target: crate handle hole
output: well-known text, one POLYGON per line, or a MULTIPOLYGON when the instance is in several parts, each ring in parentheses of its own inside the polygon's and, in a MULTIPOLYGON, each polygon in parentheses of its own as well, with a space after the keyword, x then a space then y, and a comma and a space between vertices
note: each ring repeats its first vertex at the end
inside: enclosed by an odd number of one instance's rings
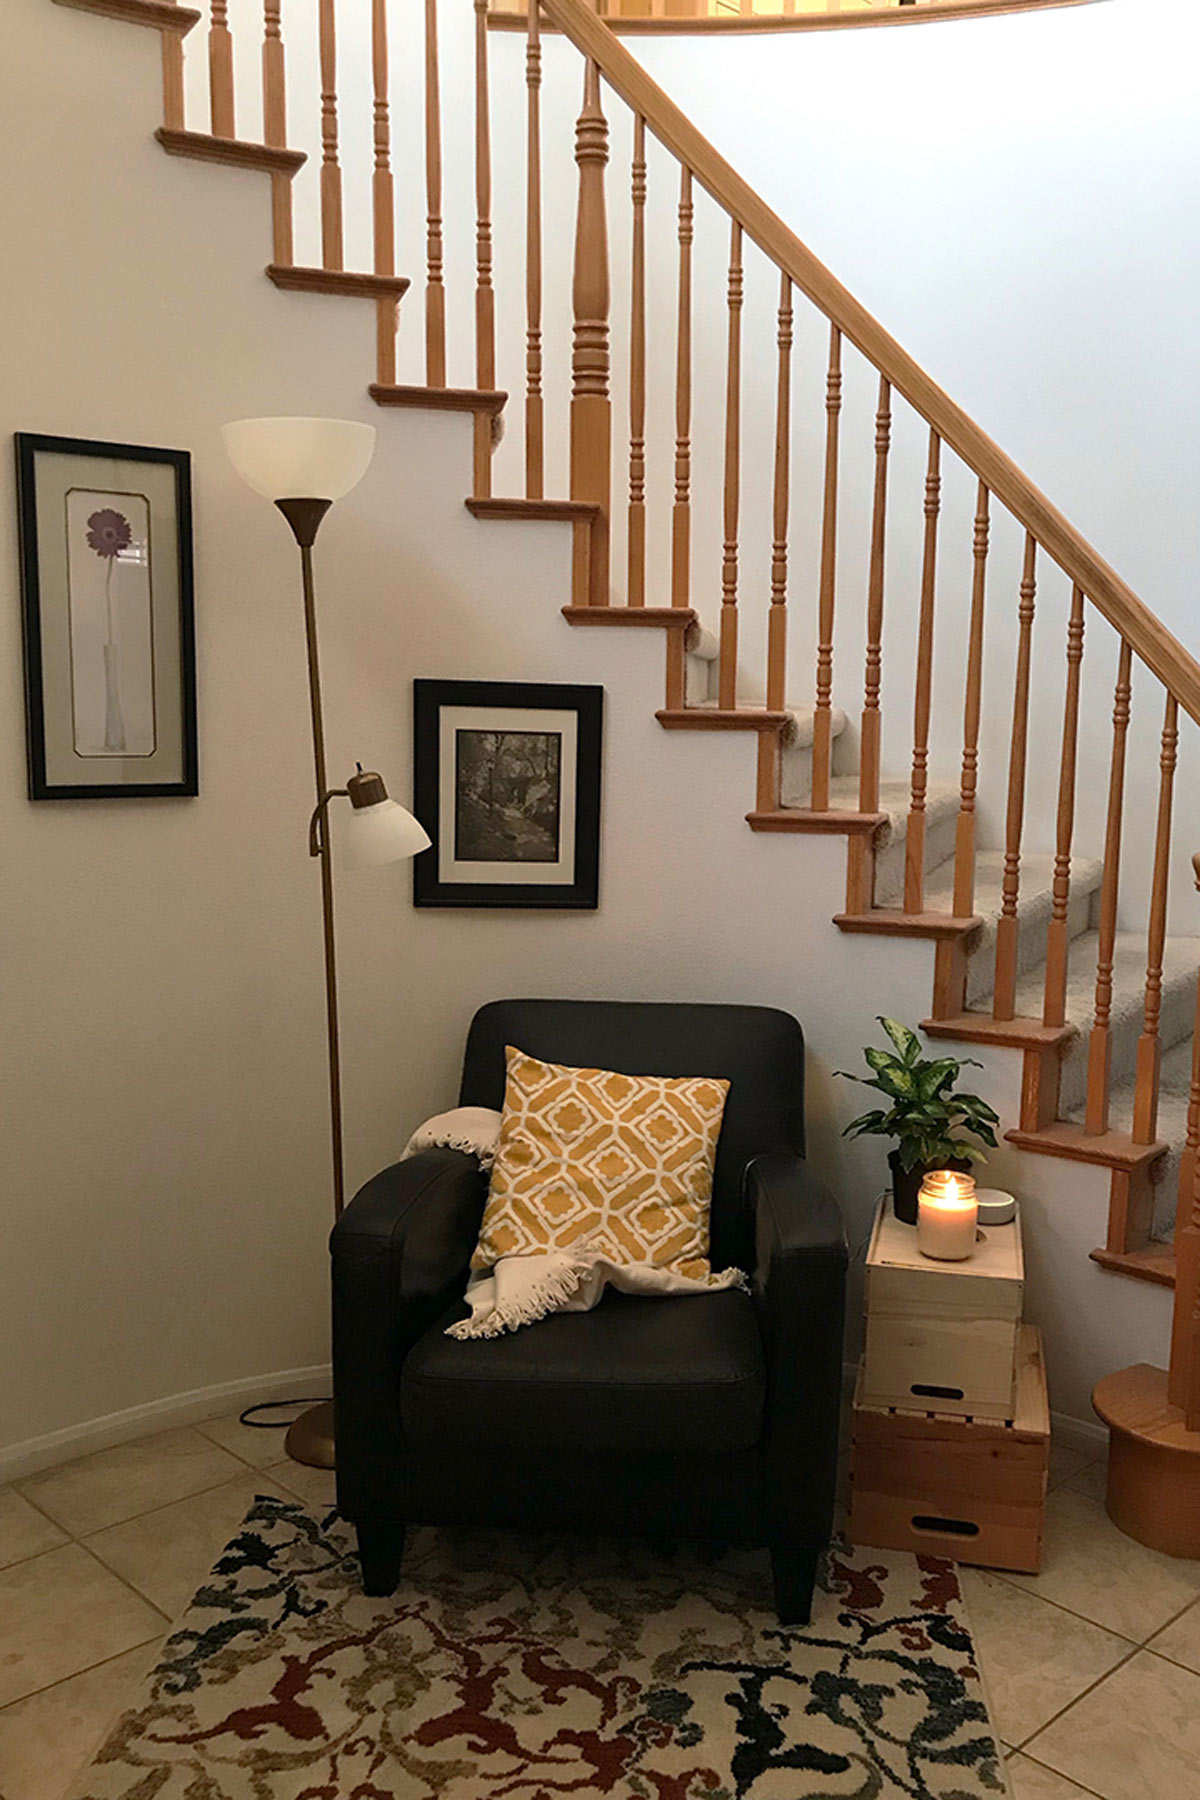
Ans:
POLYGON ((909 1391, 915 1396, 961 1401, 965 1396, 965 1391, 961 1388, 928 1384, 912 1384, 909 1391))
POLYGON ((914 1515, 911 1522, 914 1530, 959 1536, 966 1538, 979 1536, 979 1526, 971 1521, 928 1515, 914 1515))

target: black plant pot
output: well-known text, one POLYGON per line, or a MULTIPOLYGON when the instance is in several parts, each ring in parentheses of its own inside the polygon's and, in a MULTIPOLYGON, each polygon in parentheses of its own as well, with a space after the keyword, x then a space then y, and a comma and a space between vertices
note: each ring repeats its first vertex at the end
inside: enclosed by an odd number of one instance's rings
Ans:
POLYGON ((958 1158, 931 1165, 917 1165, 910 1171, 903 1170, 898 1150, 889 1154, 888 1161, 892 1176, 893 1201, 895 1217, 901 1222, 914 1226, 918 1223, 918 1195, 925 1174, 934 1168, 943 1168, 962 1173, 970 1173, 972 1166, 970 1160, 958 1158))

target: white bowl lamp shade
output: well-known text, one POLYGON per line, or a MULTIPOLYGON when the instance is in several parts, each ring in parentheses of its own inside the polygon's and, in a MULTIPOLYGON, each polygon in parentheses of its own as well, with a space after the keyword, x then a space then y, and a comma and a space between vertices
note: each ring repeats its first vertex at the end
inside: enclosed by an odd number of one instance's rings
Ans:
POLYGON ((252 489, 271 501, 302 498, 336 501, 352 490, 364 476, 373 456, 376 437, 376 427, 354 421, 318 418, 284 417, 239 420, 221 427, 225 446, 235 470, 252 489))
POLYGON ((344 826, 343 863, 348 870, 357 870, 382 866, 410 858, 429 847, 431 840, 416 818, 399 803, 387 799, 370 806, 353 809, 344 826))

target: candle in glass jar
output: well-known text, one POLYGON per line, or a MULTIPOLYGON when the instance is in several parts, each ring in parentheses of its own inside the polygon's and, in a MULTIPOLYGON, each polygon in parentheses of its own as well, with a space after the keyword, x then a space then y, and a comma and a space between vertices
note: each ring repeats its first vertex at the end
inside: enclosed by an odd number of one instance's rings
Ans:
POLYGON ((976 1240, 978 1210, 975 1179, 971 1176, 942 1170, 930 1172, 924 1177, 918 1198, 918 1249, 921 1254, 936 1260, 965 1260, 973 1254, 976 1240))

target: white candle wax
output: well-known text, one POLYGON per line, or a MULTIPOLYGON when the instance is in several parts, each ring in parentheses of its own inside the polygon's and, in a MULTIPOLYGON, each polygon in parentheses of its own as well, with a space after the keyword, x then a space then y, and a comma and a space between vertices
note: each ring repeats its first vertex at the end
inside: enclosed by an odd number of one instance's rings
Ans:
POLYGON ((918 1199, 918 1249, 921 1254, 936 1260, 965 1260, 974 1253, 978 1212, 974 1180, 959 1181, 953 1176, 939 1173, 940 1180, 923 1183, 918 1199))

